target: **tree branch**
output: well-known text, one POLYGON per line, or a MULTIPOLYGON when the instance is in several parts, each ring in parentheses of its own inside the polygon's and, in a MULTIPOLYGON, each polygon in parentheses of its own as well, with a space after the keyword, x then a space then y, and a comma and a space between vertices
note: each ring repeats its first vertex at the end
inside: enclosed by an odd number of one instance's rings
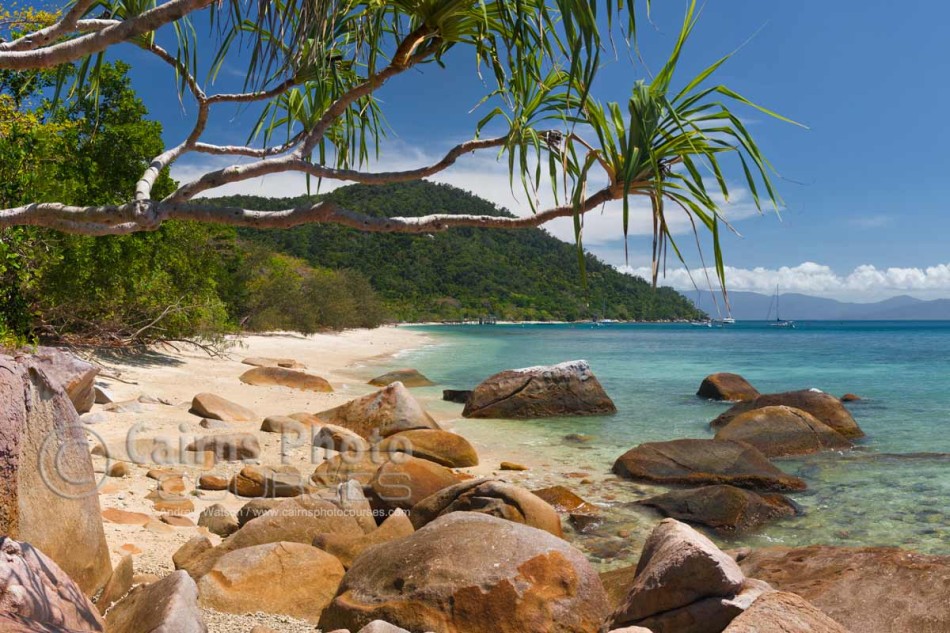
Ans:
POLYGON ((0 51, 0 69, 19 70, 33 70, 53 67, 58 65, 75 61, 83 57, 100 52, 115 44, 126 41, 159 28, 211 4, 215 0, 172 0, 132 18, 107 26, 100 30, 44 48, 22 51, 0 51))
POLYGON ((0 43, 0 52, 15 51, 30 51, 44 46, 73 31, 81 18, 97 0, 77 0, 70 10, 57 22, 47 27, 25 35, 13 41, 0 43))

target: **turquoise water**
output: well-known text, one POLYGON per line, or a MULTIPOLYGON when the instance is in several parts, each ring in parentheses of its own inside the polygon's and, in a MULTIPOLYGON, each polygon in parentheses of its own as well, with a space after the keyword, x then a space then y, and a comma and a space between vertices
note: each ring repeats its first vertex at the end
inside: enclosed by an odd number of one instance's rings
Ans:
MULTIPOLYGON (((735 545, 831 543, 849 545, 899 545, 934 553, 950 553, 950 322, 805 322, 793 330, 770 328, 764 323, 742 323, 725 328, 703 328, 677 324, 615 324, 596 328, 586 325, 465 326, 424 328, 438 343, 393 359, 391 367, 414 366, 440 384, 418 393, 434 400, 444 388, 469 388, 499 370, 585 358, 619 408, 614 416, 523 421, 453 420, 454 428, 482 446, 510 448, 512 460, 520 457, 557 476, 581 470, 597 481, 579 491, 606 508, 607 525, 585 541, 592 551, 605 551, 603 559, 621 558, 639 547, 614 541, 617 532, 634 532, 633 542, 656 520, 656 515, 629 503, 657 490, 617 479, 608 473, 616 457, 638 443, 687 437, 713 437, 707 424, 727 406, 697 398, 694 394, 705 374, 721 371, 741 373, 763 393, 815 387, 838 396, 851 391, 865 399, 848 406, 867 435, 855 451, 776 461, 781 468, 806 480, 810 490, 793 496, 803 507, 806 515, 767 526, 758 533, 735 540, 735 545), (579 447, 562 439, 570 432, 595 436, 589 444, 579 447)), ((459 416, 460 406, 429 401, 444 414, 459 416)))

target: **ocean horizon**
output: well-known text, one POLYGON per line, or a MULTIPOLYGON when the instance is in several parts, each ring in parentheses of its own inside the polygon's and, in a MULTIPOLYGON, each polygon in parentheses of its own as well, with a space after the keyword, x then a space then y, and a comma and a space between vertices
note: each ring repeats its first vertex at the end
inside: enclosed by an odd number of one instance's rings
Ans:
MULTIPOLYGON (((806 545, 897 546, 934 554, 950 554, 950 511, 945 502, 950 494, 950 391, 946 387, 950 349, 950 321, 801 321, 795 329, 774 328, 762 320, 717 328, 701 328, 682 323, 615 323, 596 328, 592 323, 407 326, 430 334, 435 344, 401 354, 383 363, 391 367, 415 367, 439 384, 416 391, 451 421, 453 428, 482 446, 504 446, 514 459, 523 458, 546 482, 562 480, 603 508, 606 524, 579 541, 593 559, 617 533, 639 534, 656 523, 657 513, 633 503, 665 488, 616 479, 609 471, 617 457, 640 443, 685 438, 713 438, 709 422, 731 405, 695 396, 703 377, 721 371, 742 374, 762 393, 814 388, 838 396, 854 392, 862 400, 846 404, 866 434, 852 450, 773 460, 781 469, 808 482, 808 491, 788 495, 802 507, 803 515, 770 524, 751 534, 725 540, 725 546, 806 545), (531 420, 467 420, 460 417, 459 405, 437 402, 443 388, 470 389, 485 378, 504 369, 553 364, 574 359, 586 359, 619 409, 615 415, 531 420), (567 478, 574 470, 589 473, 594 482, 586 488, 567 478), (583 446, 564 440, 572 432, 592 436, 583 446)), ((627 562, 627 551, 607 551, 602 564, 627 562)))

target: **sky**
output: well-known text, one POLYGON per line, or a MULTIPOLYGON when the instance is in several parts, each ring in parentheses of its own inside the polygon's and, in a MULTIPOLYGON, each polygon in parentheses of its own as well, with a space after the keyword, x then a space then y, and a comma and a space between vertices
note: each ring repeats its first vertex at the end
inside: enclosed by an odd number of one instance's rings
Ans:
MULTIPOLYGON (((715 78, 738 92, 807 126, 802 128, 771 120, 752 109, 739 112, 780 175, 775 180, 784 202, 780 218, 774 211, 758 214, 737 170, 726 171, 734 192, 725 212, 739 234, 722 236, 730 290, 798 292, 855 301, 869 301, 907 293, 924 299, 950 297, 950 232, 948 160, 950 129, 944 118, 950 96, 950 43, 944 31, 950 20, 950 3, 916 0, 897 3, 874 0, 767 2, 760 0, 709 0, 684 54, 678 77, 683 82, 726 53, 740 48, 715 78)), ((394 170, 424 164, 471 135, 484 110, 471 111, 485 92, 469 56, 462 52, 449 55, 446 69, 433 64, 392 81, 380 94, 391 130, 374 170, 394 170)), ((633 83, 661 65, 674 43, 686 4, 685 0, 655 1, 651 21, 641 28, 642 64, 632 64, 626 54, 608 58, 593 92, 600 101, 626 101, 633 83)), ((589 250, 621 269, 648 275, 650 258, 649 219, 639 201, 629 240, 630 258, 625 260, 620 216, 616 206, 587 215, 584 241, 589 250)), ((163 122, 168 143, 177 143, 188 131, 194 109, 178 103, 173 79, 156 62, 127 47, 115 53, 133 62, 133 82, 155 118, 163 122)), ((511 193, 506 167, 492 151, 463 158, 453 169, 433 178, 476 193, 519 214, 531 213, 523 192, 511 193)), ((305 181, 298 176, 280 175, 215 192, 284 196, 305 192, 305 181)), ((243 143, 251 113, 224 110, 212 123, 204 140, 225 143, 243 143)), ((673 224, 696 284, 706 285, 688 222, 673 224)), ((200 156, 176 163, 171 174, 183 182, 221 164, 220 159, 200 156)), ((670 259, 662 283, 686 290, 693 287, 690 276, 676 259, 670 259)), ((226 66, 215 89, 232 89, 243 75, 240 65, 226 66)), ((574 240, 569 220, 547 227, 558 238, 574 240)))

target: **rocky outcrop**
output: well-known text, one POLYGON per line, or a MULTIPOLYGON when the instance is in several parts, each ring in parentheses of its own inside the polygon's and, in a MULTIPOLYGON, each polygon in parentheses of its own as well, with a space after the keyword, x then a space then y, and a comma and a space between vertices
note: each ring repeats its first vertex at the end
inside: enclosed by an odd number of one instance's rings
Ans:
POLYGON ((403 431, 422 428, 439 429, 438 424, 400 382, 396 382, 380 390, 316 415, 325 423, 341 426, 357 433, 368 440, 376 435, 384 437, 403 431))
POLYGON ((798 594, 843 626, 856 633, 888 633, 898 631, 912 631, 916 633, 934 633, 950 631, 950 556, 929 556, 897 548, 859 548, 820 546, 816 545, 802 548, 775 547, 754 550, 739 561, 745 574, 764 580, 779 590, 798 594))
POLYGON ((754 446, 768 457, 778 457, 809 454, 826 450, 846 450, 853 447, 850 441, 805 411, 786 406, 769 406, 751 410, 737 415, 716 433, 716 439, 744 441, 754 446))
POLYGON ((777 493, 766 493, 760 494, 728 485, 710 486, 673 491, 637 502, 655 508, 668 517, 694 524, 702 525, 724 535, 729 535, 751 531, 766 523, 777 519, 795 516, 799 513, 798 506, 785 496, 777 493))
POLYGON ((846 629, 801 597, 791 593, 772 591, 760 595, 746 611, 735 618, 723 633, 849 633, 846 629))
POLYGON ((554 633, 589 633, 601 630, 608 611, 606 595, 597 575, 584 556, 564 541, 537 529, 482 514, 458 512, 439 518, 407 538, 376 546, 370 555, 358 557, 344 577, 336 597, 324 612, 319 625, 326 631, 343 628, 355 631, 377 618, 412 631, 434 631, 458 633, 523 633, 529 631, 548 631, 554 633))
POLYGON ((513 418, 520 419, 582 415, 604 415, 616 412, 616 407, 592 372, 587 361, 577 360, 550 366, 543 366, 503 371, 488 378, 474 389, 463 410, 463 416, 470 418, 513 418))
POLYGON ((211 393, 198 393, 193 399, 189 412, 200 417, 228 421, 245 422, 259 419, 255 413, 247 408, 211 393))
POLYGON ((750 401, 736 404, 711 422, 711 428, 716 429, 724 427, 738 415, 752 410, 772 406, 787 406, 805 411, 846 438, 851 439, 863 437, 864 434, 850 413, 837 398, 817 390, 802 390, 781 393, 761 395, 750 401))
POLYGON ((786 474, 771 463, 760 451, 747 443, 725 440, 681 439, 670 441, 641 444, 621 456, 613 465, 613 472, 618 475, 635 480, 664 484, 698 485, 725 484, 746 488, 770 491, 790 491, 803 490, 807 487, 803 480, 786 474))
POLYGON ((261 449, 257 436, 251 433, 227 433, 200 437, 188 445, 186 450, 194 452, 211 452, 217 459, 225 461, 240 461, 256 459, 260 456, 261 449))
POLYGON ((655 528, 645 543, 632 585, 627 596, 613 615, 613 623, 643 626, 656 633, 718 633, 765 589, 764 585, 747 582, 738 565, 708 539, 684 524, 667 518, 655 528))
POLYGON ((239 377, 240 381, 246 384, 258 386, 280 386, 304 391, 319 392, 332 392, 333 388, 327 380, 321 377, 296 370, 270 366, 271 367, 256 367, 245 372, 239 377))
POLYGON ((250 610, 290 616, 316 623, 325 607, 334 596, 344 573, 344 568, 336 557, 310 545, 291 542, 277 542, 247 547, 233 551, 219 558, 211 570, 197 582, 201 606, 229 613, 246 613, 250 610))
POLYGON ((106 628, 109 633, 208 633, 197 605, 197 588, 194 581, 183 571, 175 571, 156 582, 146 585, 139 585, 122 600, 111 609, 106 617, 106 628))
POLYGON ((100 515, 96 478, 89 452, 88 442, 74 406, 58 382, 48 377, 44 365, 33 356, 26 355, 15 358, 0 355, 0 534, 31 544, 59 565, 87 595, 92 595, 106 583, 112 571, 100 515))
POLYGON ((413 506, 410 515, 412 523, 417 530, 441 516, 460 511, 482 513, 540 529, 559 537, 563 536, 560 518, 554 508, 539 497, 524 488, 496 480, 480 479, 460 483, 439 491, 413 506))
MULTIPOLYGON (((80 587, 53 561, 36 548, 27 543, 21 543, 6 537, 0 537, 0 612, 32 621, 45 626, 84 632, 103 632, 103 623, 96 608, 83 593, 80 587)), ((0 620, 0 631, 8 631, 5 626, 0 620)))
POLYGON ((348 535, 340 534, 321 534, 316 536, 313 541, 313 546, 321 549, 338 558, 345 568, 349 569, 352 565, 354 560, 364 551, 376 545, 406 537, 414 532, 413 524, 402 510, 397 509, 377 528, 365 534, 348 535))
POLYGON ((425 459, 450 468, 461 468, 477 466, 479 462, 478 456, 473 446, 461 435, 444 431, 431 429, 418 429, 398 433, 387 438, 378 445, 378 450, 383 453, 397 452, 409 454, 415 457, 425 459))
POLYGON ((435 384, 416 369, 409 368, 405 369, 395 370, 374 378, 367 384, 380 387, 384 387, 398 381, 408 388, 431 386, 435 384))
POLYGON ((713 400, 734 402, 749 401, 760 395, 758 391, 741 375, 725 372, 710 374, 702 382, 697 392, 697 396, 713 400))
POLYGON ((459 483, 460 477, 449 469, 430 461, 405 455, 396 460, 388 461, 381 465, 369 483, 373 507, 387 512, 400 508, 408 511, 424 499, 439 491, 459 483))

